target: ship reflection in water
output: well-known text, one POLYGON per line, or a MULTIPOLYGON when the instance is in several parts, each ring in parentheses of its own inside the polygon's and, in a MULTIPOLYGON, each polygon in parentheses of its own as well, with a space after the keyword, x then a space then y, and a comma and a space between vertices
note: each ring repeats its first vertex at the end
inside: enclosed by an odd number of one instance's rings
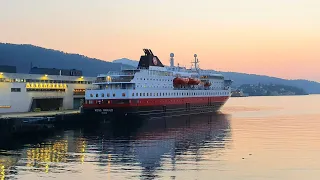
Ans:
POLYGON ((58 132, 48 138, 32 144, 24 143, 22 148, 2 150, 0 154, 0 179, 11 178, 18 178, 35 179, 39 178, 78 179, 93 179, 97 178, 112 179, 155 179, 164 178, 175 179, 176 175, 175 171, 182 168, 187 171, 199 171, 205 168, 204 164, 199 165, 201 161, 214 158, 222 155, 228 146, 231 136, 230 126, 228 116, 223 114, 217 114, 213 115, 207 115, 151 120, 133 123, 127 125, 112 123, 99 125, 99 128, 76 129, 58 132))

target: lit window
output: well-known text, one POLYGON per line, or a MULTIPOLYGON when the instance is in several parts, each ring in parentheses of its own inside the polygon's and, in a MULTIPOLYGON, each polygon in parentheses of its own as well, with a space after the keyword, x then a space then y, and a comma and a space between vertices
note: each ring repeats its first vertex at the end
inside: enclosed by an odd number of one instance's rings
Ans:
POLYGON ((125 97, 125 93, 122 93, 122 96, 125 97))

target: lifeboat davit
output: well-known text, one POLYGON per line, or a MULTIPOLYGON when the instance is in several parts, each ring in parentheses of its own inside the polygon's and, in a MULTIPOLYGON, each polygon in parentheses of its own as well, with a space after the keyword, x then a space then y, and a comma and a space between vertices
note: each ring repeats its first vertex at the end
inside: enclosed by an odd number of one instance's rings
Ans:
POLYGON ((189 80, 190 79, 186 78, 176 77, 176 79, 175 77, 173 81, 174 85, 184 85, 188 84, 189 80))
POLYGON ((197 85, 201 82, 200 81, 199 79, 192 78, 187 79, 189 80, 188 83, 190 85, 197 85))

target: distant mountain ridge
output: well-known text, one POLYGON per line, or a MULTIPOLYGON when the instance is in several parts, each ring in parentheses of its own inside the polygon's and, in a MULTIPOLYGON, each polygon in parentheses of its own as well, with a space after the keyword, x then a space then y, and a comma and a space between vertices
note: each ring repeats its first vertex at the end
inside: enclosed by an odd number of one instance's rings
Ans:
POLYGON ((132 67, 130 66, 119 63, 113 63, 93 58, 90 58, 83 55, 67 53, 60 51, 49 49, 44 48, 31 45, 20 45, 16 44, 0 43, 0 65, 8 65, 17 66, 17 73, 29 73, 32 64, 33 67, 46 68, 54 68, 71 69, 75 69, 82 70, 85 76, 91 76, 95 77, 98 74, 102 74, 112 70, 118 70, 122 68, 132 67))
MULTIPOLYGON (((137 67, 138 61, 132 60, 125 58, 119 59, 112 62, 87 57, 83 55, 67 53, 60 51, 49 49, 31 45, 21 44, 0 43, 0 65, 9 65, 16 66, 19 73, 29 73, 31 65, 42 68, 51 68, 74 69, 82 70, 85 77, 86 76, 96 76, 99 74, 107 73, 109 71, 117 71, 123 68, 128 68, 137 67)), ((231 72, 221 72, 212 70, 212 72, 222 73, 227 78, 234 80, 234 85, 239 86, 243 84, 256 84, 260 83, 265 84, 280 84, 298 87, 304 89, 306 92, 311 94, 320 93, 320 83, 306 80, 288 80, 279 78, 260 75, 231 72)))

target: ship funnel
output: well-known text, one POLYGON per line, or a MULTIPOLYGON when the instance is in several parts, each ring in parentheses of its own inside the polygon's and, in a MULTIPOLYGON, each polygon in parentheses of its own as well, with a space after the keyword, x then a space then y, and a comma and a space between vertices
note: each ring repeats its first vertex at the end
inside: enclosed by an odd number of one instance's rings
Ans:
POLYGON ((153 66, 164 67, 164 66, 156 55, 154 55, 152 51, 150 50, 152 49, 143 49, 143 50, 145 54, 146 55, 141 56, 140 59, 139 63, 137 68, 139 69, 143 68, 141 69, 149 69, 150 66, 153 66))

